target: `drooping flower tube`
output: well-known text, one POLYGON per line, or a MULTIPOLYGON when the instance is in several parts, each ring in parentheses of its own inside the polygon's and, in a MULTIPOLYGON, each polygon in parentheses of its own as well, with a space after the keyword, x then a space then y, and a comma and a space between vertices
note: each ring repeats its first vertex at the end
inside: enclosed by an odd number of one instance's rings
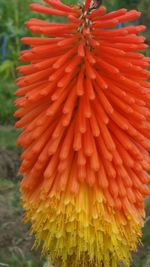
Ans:
POLYGON ((126 267, 130 266, 131 251, 135 251, 140 240, 144 216, 144 197, 150 194, 148 186, 149 178, 147 171, 149 167, 150 131, 150 84, 148 80, 150 73, 147 68, 149 65, 150 59, 139 52, 149 47, 144 43, 145 38, 139 34, 145 30, 145 26, 134 26, 126 22, 140 18, 140 11, 121 9, 108 13, 103 6, 97 6, 98 2, 87 0, 83 5, 75 6, 69 6, 58 0, 44 0, 47 5, 31 4, 31 10, 48 15, 47 21, 35 18, 29 20, 25 24, 33 33, 43 35, 38 37, 26 37, 21 39, 24 44, 31 46, 30 50, 22 51, 20 59, 31 64, 19 66, 18 70, 22 75, 17 80, 18 87, 16 105, 18 109, 14 115, 19 118, 16 124, 16 128, 22 128, 22 132, 16 142, 24 148, 21 158, 22 162, 19 170, 24 175, 21 186, 23 205, 26 211, 26 220, 32 223, 31 231, 36 237, 35 246, 43 245, 42 253, 49 254, 50 261, 57 267, 118 267, 121 262, 126 267), (65 17, 67 22, 63 23, 50 22, 51 15, 65 17), (118 28, 118 24, 124 22, 124 28, 118 28))

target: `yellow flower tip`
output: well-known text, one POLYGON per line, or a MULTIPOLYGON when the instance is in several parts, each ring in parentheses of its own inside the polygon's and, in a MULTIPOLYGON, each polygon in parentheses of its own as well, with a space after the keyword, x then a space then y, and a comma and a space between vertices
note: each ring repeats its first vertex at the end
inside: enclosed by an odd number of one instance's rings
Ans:
POLYGON ((119 263, 124 262, 126 267, 130 266, 130 251, 135 251, 141 235, 141 227, 143 223, 140 219, 137 223, 137 218, 128 214, 130 216, 126 216, 120 210, 116 211, 113 207, 108 209, 107 202, 102 192, 98 192, 95 188, 93 195, 93 189, 86 185, 83 185, 78 195, 62 193, 54 196, 49 196, 36 202, 31 200, 25 201, 23 205, 26 210, 26 220, 31 221, 32 223, 32 233, 34 233, 36 237, 35 246, 39 246, 42 241, 43 247, 42 254, 50 254, 50 260, 59 267, 64 267, 68 266, 75 267, 84 266, 93 267, 111 267, 118 267, 119 263))

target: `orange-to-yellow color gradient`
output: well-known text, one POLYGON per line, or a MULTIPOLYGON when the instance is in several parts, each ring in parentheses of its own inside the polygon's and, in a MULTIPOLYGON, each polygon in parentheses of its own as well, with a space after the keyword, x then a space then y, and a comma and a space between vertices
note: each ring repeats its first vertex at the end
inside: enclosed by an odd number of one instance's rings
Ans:
POLYGON ((150 73, 147 69, 149 65, 150 59, 138 52, 147 48, 144 37, 138 34, 145 30, 144 26, 132 26, 126 22, 139 18, 140 12, 133 10, 119 9, 108 14, 103 6, 98 7, 95 1, 86 0, 84 4, 75 7, 66 5, 59 0, 43 0, 48 5, 32 4, 31 10, 49 15, 47 21, 35 18, 28 20, 25 25, 34 33, 43 35, 39 37, 26 37, 21 39, 23 43, 31 46, 30 50, 22 51, 20 59, 31 64, 18 67, 18 71, 23 75, 17 79, 18 89, 16 93, 18 97, 16 101, 17 110, 15 116, 19 118, 15 126, 23 129, 17 144, 23 146, 24 150, 21 156, 22 162, 20 169, 24 176, 21 184, 22 200, 26 213, 25 220, 32 223, 31 231, 36 237, 35 246, 43 244, 43 253, 49 255, 49 259, 57 267, 118 267, 121 262, 124 266, 130 267, 131 251, 135 251, 140 240, 144 216, 144 197, 150 194, 148 187, 149 177, 147 173, 150 163, 149 155, 150 143, 150 84, 148 80, 150 73), (66 17, 66 22, 60 23, 50 22, 52 15, 66 17), (125 26, 119 29, 118 25, 123 22, 125 26))

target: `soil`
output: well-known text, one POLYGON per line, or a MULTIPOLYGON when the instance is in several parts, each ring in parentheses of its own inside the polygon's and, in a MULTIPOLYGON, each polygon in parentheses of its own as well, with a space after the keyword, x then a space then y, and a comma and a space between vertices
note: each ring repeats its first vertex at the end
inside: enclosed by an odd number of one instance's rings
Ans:
POLYGON ((40 253, 36 252, 32 250, 33 242, 33 238, 29 234, 29 226, 23 225, 23 212, 20 205, 20 198, 18 190, 18 184, 4 179, 0 179, 0 186, 1 184, 0 191, 0 230, 0 267, 1 263, 8 264, 8 267, 22 267, 31 266, 41 267, 40 257, 40 253), (9 265, 13 259, 17 259, 17 265, 9 265), (34 262, 34 265, 26 265, 27 262, 34 262))
POLYGON ((0 148, 0 267, 6 266, 7 267, 39 267, 43 266, 43 262, 40 258, 40 252, 36 252, 32 249, 34 241, 34 237, 29 236, 29 226, 23 224, 23 211, 20 204, 19 183, 22 175, 18 175, 18 171, 20 163, 20 151, 11 149, 0 148))
POLYGON ((19 157, 19 153, 20 152, 11 150, 5 149, 0 149, 0 177, 2 177, 8 179, 18 180, 21 177, 18 175, 17 174, 20 162, 19 157))

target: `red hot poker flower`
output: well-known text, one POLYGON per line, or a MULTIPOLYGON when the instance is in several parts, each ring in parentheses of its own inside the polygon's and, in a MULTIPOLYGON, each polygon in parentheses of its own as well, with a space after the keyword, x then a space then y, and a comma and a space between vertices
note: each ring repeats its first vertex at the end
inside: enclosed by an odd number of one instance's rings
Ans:
POLYGON ((87 0, 85 6, 73 7, 66 5, 59 0, 45 0, 48 6, 32 3, 31 10, 49 15, 67 17, 67 23, 56 23, 34 18, 26 22, 26 26, 34 33, 45 35, 45 37, 28 37, 22 38, 22 42, 31 46, 30 50, 22 51, 20 59, 31 64, 18 67, 19 72, 24 75, 17 79, 18 86, 16 105, 18 109, 15 114, 19 119, 15 126, 23 129, 18 141, 18 145, 23 145, 24 151, 21 156, 22 162, 20 169, 24 176, 21 185, 23 204, 26 211, 26 220, 32 222, 32 232, 36 237, 36 246, 43 242, 43 253, 50 253, 51 260, 59 267, 77 267, 81 266, 96 267, 117 267, 121 261, 128 267, 130 262, 130 251, 135 251, 140 237, 144 214, 144 197, 150 194, 147 185, 149 178, 147 172, 149 168, 150 126, 149 119, 150 95, 148 78, 150 74, 147 69, 150 60, 138 51, 147 48, 144 37, 138 34, 145 30, 145 26, 134 26, 126 25, 122 28, 116 28, 119 23, 133 20, 140 17, 140 12, 133 10, 120 9, 110 13, 102 6, 97 9, 93 9, 93 2, 87 0))

